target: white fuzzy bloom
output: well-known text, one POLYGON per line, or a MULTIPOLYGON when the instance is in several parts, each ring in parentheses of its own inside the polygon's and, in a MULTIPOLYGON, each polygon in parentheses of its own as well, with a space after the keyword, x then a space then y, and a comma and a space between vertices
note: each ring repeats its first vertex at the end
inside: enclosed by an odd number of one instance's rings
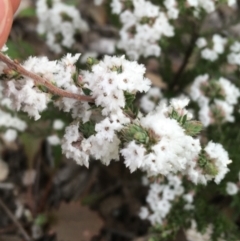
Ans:
POLYGON ((201 149, 200 145, 199 140, 196 140, 189 136, 185 135, 184 130, 180 126, 176 120, 168 118, 164 113, 161 113, 158 109, 158 112, 149 114, 145 117, 140 120, 141 126, 153 132, 156 139, 156 143, 152 145, 149 153, 147 153, 143 146, 135 143, 131 143, 121 151, 125 158, 127 165, 131 167, 131 171, 135 170, 136 168, 140 168, 145 171, 146 171, 149 176, 153 176, 161 174, 166 175, 170 173, 183 172, 189 164, 195 160, 198 156, 199 152, 201 149), (136 156, 138 156, 138 159, 136 163, 136 156))
MULTIPOLYGON (((204 149, 208 155, 209 157, 214 163, 218 170, 218 174, 214 177, 214 181, 218 184, 224 178, 226 174, 229 170, 227 167, 231 162, 231 160, 229 160, 229 157, 227 152, 223 147, 221 144, 214 143, 210 141, 204 149)), ((209 178, 213 178, 211 177, 206 177, 209 178)))
POLYGON ((111 4, 112 10, 113 13, 120 14, 120 20, 122 24, 122 27, 120 31, 120 39, 117 45, 119 48, 125 50, 128 56, 132 59, 137 60, 141 56, 145 57, 152 56, 160 56, 161 50, 159 43, 162 37, 170 37, 174 35, 174 31, 173 27, 169 22, 169 17, 174 19, 178 17, 177 1, 171 0, 165 0, 164 4, 168 13, 161 11, 159 7, 153 4, 149 1, 143 0, 132 0, 133 8, 123 10, 125 5, 125 1, 113 0, 111 4))
POLYGON ((228 195, 233 195, 237 194, 239 189, 237 185, 235 183, 231 182, 227 182, 226 191, 228 195))
MULTIPOLYGON (((213 231, 213 225, 211 224, 209 224, 204 232, 205 233, 200 233, 197 229, 197 225, 195 221, 193 219, 192 221, 192 227, 184 232, 186 233, 186 237, 188 241, 206 241, 211 240, 211 235, 213 231)), ((225 241, 227 240, 219 239, 217 240, 221 241, 225 241)))
POLYGON ((13 129, 8 129, 3 135, 3 139, 7 142, 12 142, 16 140, 17 136, 17 131, 13 129))
POLYGON ((187 4, 188 2, 189 6, 194 7, 198 12, 200 8, 204 10, 208 13, 210 13, 214 11, 215 11, 216 6, 215 5, 215 1, 213 0, 187 0, 187 4))
POLYGON ((214 51, 214 50, 207 48, 203 49, 201 52, 201 56, 202 58, 210 61, 213 62, 218 59, 218 55, 217 52, 214 51))
POLYGON ((79 125, 78 123, 68 126, 65 130, 65 134, 63 138, 62 145, 62 151, 66 156, 67 158, 71 158, 75 160, 78 164, 83 165, 87 167, 89 166, 89 155, 87 152, 90 147, 90 145, 88 146, 84 145, 84 140, 85 140, 81 134, 78 130, 79 125))
POLYGON ((121 154, 124 156, 125 160, 125 164, 130 170, 132 172, 139 168, 143 165, 145 153, 146 153, 146 149, 142 146, 141 145, 137 145, 134 141, 132 141, 123 149, 121 150, 121 154))
POLYGON ((192 100, 196 101, 200 104, 198 105, 204 105, 208 103, 209 102, 209 98, 206 96, 204 94, 201 88, 203 86, 208 84, 209 79, 209 75, 207 74, 203 75, 201 75, 196 77, 194 80, 193 84, 192 84, 190 89, 190 93, 189 93, 192 100))
POLYGON ((62 120, 58 119, 56 119, 55 121, 54 119, 53 125, 53 129, 56 130, 62 130, 65 124, 62 120))
POLYGON ((58 145, 62 142, 61 141, 60 138, 56 135, 50 135, 52 136, 48 136, 47 139, 48 143, 53 146, 58 145))
POLYGON ((90 150, 89 150, 91 155, 96 159, 100 159, 103 164, 108 165, 110 164, 111 160, 119 160, 119 149, 120 141, 116 135, 115 134, 112 140, 113 141, 104 141, 96 135, 92 135, 86 140, 86 144, 91 146, 90 150))
POLYGON ((146 92, 150 87, 150 81, 144 77, 145 67, 142 65, 137 64, 137 62, 131 62, 126 60, 124 56, 120 57, 115 57, 105 56, 104 60, 93 66, 91 72, 86 71, 82 73, 84 81, 89 89, 91 89, 91 94, 95 101, 96 105, 102 107, 102 114, 107 115, 113 113, 122 114, 122 108, 126 105, 125 101, 124 92, 133 93, 138 92, 146 92))
POLYGON ((209 75, 207 74, 196 77, 190 89, 190 95, 193 101, 197 101, 200 108, 199 114, 199 118, 205 127, 206 126, 218 122, 233 122, 234 118, 233 114, 234 106, 238 103, 238 99, 240 95, 240 90, 227 79, 222 77, 217 80, 209 80, 209 75), (217 93, 217 95, 213 97, 212 93, 217 93))
POLYGON ((102 4, 103 2, 103 0, 94 0, 94 4, 97 5, 97 6, 102 4))
POLYGON ((238 100, 239 96, 240 98, 240 93, 239 89, 228 80, 228 79, 222 77, 219 79, 219 83, 221 86, 225 100, 228 104, 233 105, 237 104, 238 100))
POLYGON ((177 7, 178 7, 177 5, 177 1, 175 0, 165 0, 164 2, 164 6, 165 6, 167 10, 167 14, 170 19, 177 19, 179 14, 179 11, 177 7))
POLYGON ((148 92, 144 95, 142 97, 140 100, 140 106, 146 114, 154 110, 156 107, 159 101, 162 96, 162 94, 159 88, 157 87, 151 87, 148 92))
POLYGON ((196 44, 198 48, 202 48, 206 46, 207 46, 207 40, 205 38, 201 37, 200 39, 199 37, 196 43, 196 44))
POLYGON ((237 41, 233 43, 230 47, 230 52, 227 57, 228 61, 229 64, 240 65, 240 42, 237 41))
POLYGON ((149 189, 149 191, 146 199, 148 207, 143 206, 140 210, 139 215, 141 219, 148 219, 151 223, 152 225, 161 224, 167 216, 171 209, 173 203, 177 197, 181 196, 184 192, 184 188, 183 188, 181 179, 177 176, 172 175, 168 175, 167 177, 166 175, 166 183, 156 183, 150 184, 149 189))
POLYGON ((213 44, 213 49, 216 53, 221 54, 224 52, 224 48, 227 42, 227 39, 217 34, 214 34, 212 38, 213 44))
POLYGON ((27 124, 23 121, 16 117, 14 117, 10 114, 1 110, 0 111, 0 126, 8 128, 13 128, 19 131, 23 131, 27 128, 27 124))
POLYGON ((25 79, 19 80, 12 80, 8 82, 8 94, 11 99, 12 99, 13 107, 17 109, 18 111, 21 109, 29 114, 29 116, 34 117, 35 120, 39 120, 40 116, 39 112, 41 112, 45 110, 49 101, 48 95, 35 88, 35 84, 33 80, 26 78, 25 79))
POLYGON ((58 0, 51 1, 51 6, 48 6, 47 0, 38 0, 36 6, 36 11, 39 22, 38 27, 37 25, 37 30, 39 34, 46 34, 47 44, 52 51, 59 53, 62 51, 62 46, 69 48, 73 45, 75 41, 74 39, 74 35, 77 31, 84 32, 88 30, 88 26, 86 22, 82 19, 80 14, 78 10, 74 7, 66 4, 58 0))
POLYGON ((213 62, 219 58, 219 55, 224 53, 225 47, 227 43, 227 39, 217 34, 214 34, 212 37, 212 48, 207 47, 207 42, 205 38, 199 38, 196 43, 197 47, 201 49, 201 56, 202 58, 210 61, 213 62))
POLYGON ((235 0, 228 0, 228 6, 230 6, 231 7, 236 5, 237 3, 237 1, 235 0))
POLYGON ((219 100, 215 100, 209 107, 209 105, 205 105, 200 108, 199 115, 199 119, 203 124, 206 127, 211 124, 218 123, 230 122, 234 122, 235 119, 233 115, 233 106, 229 105, 227 102, 219 100))
MULTIPOLYGON (((68 54, 58 61, 50 61, 45 57, 30 57, 23 65, 27 70, 41 76, 53 84, 62 89, 71 93, 84 95, 81 88, 76 85, 73 78, 74 74, 76 74, 76 68, 75 63, 79 58, 81 54, 70 55, 72 54, 68 54)), ((14 80, 8 81, 8 87, 7 91, 9 96, 11 100, 11 104, 15 109, 24 111, 28 113, 32 117, 37 121, 40 117, 40 113, 45 110, 52 97, 50 93, 46 93, 39 88, 31 78, 25 77, 19 80, 14 80)), ((55 105, 67 112, 71 111, 73 116, 80 115, 87 120, 92 111, 88 111, 89 107, 87 103, 83 103, 75 99, 69 98, 62 98, 54 102, 55 105)))

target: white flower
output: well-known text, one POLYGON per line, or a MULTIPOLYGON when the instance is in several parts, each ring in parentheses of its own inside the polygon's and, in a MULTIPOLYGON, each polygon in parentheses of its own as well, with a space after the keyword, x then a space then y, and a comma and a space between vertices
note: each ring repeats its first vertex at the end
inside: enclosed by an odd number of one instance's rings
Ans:
POLYGON ((158 56, 162 53, 159 44, 160 39, 165 36, 170 37, 174 35, 174 31, 173 27, 169 22, 170 18, 176 19, 178 16, 177 2, 173 0, 165 0, 164 2, 167 12, 160 11, 159 7, 153 4, 149 1, 143 0, 132 0, 133 8, 128 8, 124 10, 125 1, 113 0, 111 4, 112 10, 113 13, 120 14, 120 20, 122 24, 122 27, 120 31, 120 39, 117 45, 119 48, 125 50, 128 56, 132 59, 137 59, 141 56, 147 57, 150 56, 158 56))
POLYGON ((206 46, 207 44, 207 42, 205 38, 201 37, 200 39, 199 37, 196 43, 196 44, 198 48, 202 48, 206 46))
POLYGON ((62 50, 62 46, 70 48, 73 44, 75 42, 74 37, 75 32, 79 31, 82 32, 88 31, 88 26, 86 22, 82 19, 80 14, 78 10, 73 6, 68 5, 58 0, 51 1, 52 5, 50 8, 48 5, 47 0, 38 0, 36 4, 36 11, 39 22, 38 27, 37 25, 37 30, 39 34, 46 34, 47 43, 50 49, 59 54, 62 50))
POLYGON ((56 130, 62 130, 64 126, 65 125, 63 121, 59 119, 55 119, 57 120, 54 120, 53 125, 53 129, 56 130))
POLYGON ((214 143, 210 141, 204 149, 208 155, 209 157, 214 163, 218 170, 218 174, 214 177, 214 181, 218 184, 225 176, 228 171, 229 171, 228 167, 227 167, 230 162, 231 164, 231 160, 229 160, 229 157, 227 152, 223 147, 221 144, 214 143))
POLYGON ((89 165, 89 154, 86 152, 89 150, 82 150, 81 145, 84 139, 81 134, 80 132, 79 134, 78 128, 79 124, 78 123, 68 126, 65 130, 65 134, 62 143, 62 151, 66 156, 68 158, 72 158, 80 165, 85 165, 87 168, 89 165))
POLYGON ((237 1, 235 0, 228 0, 228 6, 232 7, 232 6, 236 5, 237 1))
POLYGON ((237 185, 235 183, 231 182, 227 182, 226 190, 227 194, 232 195, 233 195, 237 194, 238 190, 239 190, 237 185))
POLYGON ((12 142, 16 140, 17 136, 17 131, 13 129, 8 129, 3 135, 3 139, 7 142, 12 142))
POLYGON ((58 145, 62 142, 61 141, 57 135, 50 135, 52 136, 48 136, 47 139, 47 140, 50 145, 56 146, 54 145, 58 145))
POLYGON ((124 56, 120 57, 115 57, 105 56, 104 60, 93 66, 91 72, 86 71, 82 73, 84 81, 89 89, 91 89, 91 94, 95 101, 96 105, 103 107, 102 112, 103 115, 107 115, 111 113, 122 113, 122 108, 126 105, 125 101, 124 92, 132 93, 139 92, 147 91, 150 87, 150 81, 144 77, 145 69, 143 65, 140 65, 135 62, 131 62, 126 60, 124 56))
POLYGON ((208 48, 204 48, 201 52, 201 54, 202 58, 206 59, 212 62, 218 59, 218 55, 217 52, 216 52, 213 50, 208 48))
POLYGON ((132 141, 123 149, 121 150, 121 154, 124 156, 125 160, 124 162, 126 166, 127 167, 129 168, 131 172, 135 171, 136 169, 141 167, 143 164, 144 158, 146 151, 146 150, 142 145, 138 145, 133 141, 132 141))
POLYGON ((147 205, 147 207, 141 207, 139 214, 140 218, 143 219, 148 219, 151 223, 152 225, 161 224, 170 212, 172 205, 178 197, 184 193, 184 189, 182 185, 181 179, 177 176, 173 175, 167 175, 166 178, 165 182, 158 183, 154 183, 150 184, 149 189, 149 191, 146 199, 147 205), (181 190, 180 192, 178 191, 181 190))

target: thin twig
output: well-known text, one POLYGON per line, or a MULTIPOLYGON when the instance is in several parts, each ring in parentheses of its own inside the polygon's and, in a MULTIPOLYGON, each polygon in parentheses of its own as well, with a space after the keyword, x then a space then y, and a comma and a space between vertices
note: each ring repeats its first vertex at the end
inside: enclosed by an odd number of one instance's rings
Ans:
POLYGON ((192 55, 196 42, 198 38, 198 33, 194 32, 191 37, 190 43, 187 49, 182 63, 180 67, 175 75, 173 80, 171 84, 170 83, 170 88, 172 89, 178 84, 181 79, 182 75, 183 74, 188 63, 190 58, 192 55))
POLYGON ((63 97, 69 98, 76 99, 80 101, 94 102, 94 100, 92 97, 88 96, 80 95, 73 93, 71 93, 62 89, 57 87, 48 81, 47 79, 43 78, 42 77, 27 70, 18 63, 19 62, 13 61, 0 52, 0 61, 4 62, 10 69, 14 70, 24 76, 28 77, 32 79, 37 83, 44 86, 53 94, 63 97))
POLYGON ((2 208, 13 222, 19 229, 19 230, 23 236, 26 241, 30 241, 32 240, 30 236, 28 234, 24 229, 20 223, 15 217, 14 215, 8 208, 1 199, 0 197, 0 205, 2 208))

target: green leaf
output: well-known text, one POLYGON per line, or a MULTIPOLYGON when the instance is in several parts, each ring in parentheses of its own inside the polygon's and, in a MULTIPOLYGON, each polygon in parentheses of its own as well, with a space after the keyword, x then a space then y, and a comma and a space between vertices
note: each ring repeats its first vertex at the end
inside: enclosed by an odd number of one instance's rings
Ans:
POLYGON ((95 130, 95 122, 91 121, 89 121, 85 123, 81 123, 79 127, 80 132, 82 133, 85 138, 87 138, 96 133, 95 130))
POLYGON ((8 51, 5 53, 12 59, 26 59, 30 56, 34 56, 35 54, 35 52, 33 48, 29 43, 22 40, 15 41, 9 40, 7 43, 8 51))
POLYGON ((47 216, 44 214, 39 214, 34 221, 35 224, 39 226, 43 226, 44 225, 47 223, 47 216))
POLYGON ((185 122, 182 127, 185 129, 185 134, 192 136, 196 136, 197 135, 202 131, 203 127, 202 123, 199 121, 185 121, 185 122))
POLYGON ((90 96, 91 94, 91 90, 88 88, 82 88, 83 91, 85 95, 90 96))
POLYGON ((122 129, 122 130, 120 133, 120 138, 123 139, 124 142, 130 142, 134 140, 139 144, 148 144, 149 140, 149 136, 147 130, 145 130, 142 126, 135 124, 131 124, 122 129))
POLYGON ((184 115, 182 121, 182 125, 184 125, 186 123, 187 119, 187 115, 188 114, 184 115))
POLYGON ((36 15, 36 13, 35 8, 29 7, 30 8, 26 8, 21 11, 18 16, 21 17, 35 17, 36 15))

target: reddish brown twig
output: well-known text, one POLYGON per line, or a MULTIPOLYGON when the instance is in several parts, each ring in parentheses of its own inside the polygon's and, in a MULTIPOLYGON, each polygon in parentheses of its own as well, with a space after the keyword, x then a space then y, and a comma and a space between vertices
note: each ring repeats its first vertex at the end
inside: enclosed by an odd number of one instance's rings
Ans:
POLYGON ((18 228, 21 233, 26 241, 30 241, 32 240, 30 236, 28 234, 24 229, 20 223, 16 218, 14 215, 8 208, 2 200, 0 198, 0 206, 5 212, 13 222, 18 228))
POLYGON ((30 78, 34 80, 37 84, 45 86, 51 93, 59 96, 69 98, 76 99, 80 101, 94 102, 94 100, 92 97, 88 96, 80 95, 73 93, 71 93, 55 86, 51 82, 44 78, 43 78, 40 76, 27 70, 18 63, 15 61, 13 61, 0 52, 0 61, 4 62, 10 69, 14 70, 18 73, 22 75, 30 78))

